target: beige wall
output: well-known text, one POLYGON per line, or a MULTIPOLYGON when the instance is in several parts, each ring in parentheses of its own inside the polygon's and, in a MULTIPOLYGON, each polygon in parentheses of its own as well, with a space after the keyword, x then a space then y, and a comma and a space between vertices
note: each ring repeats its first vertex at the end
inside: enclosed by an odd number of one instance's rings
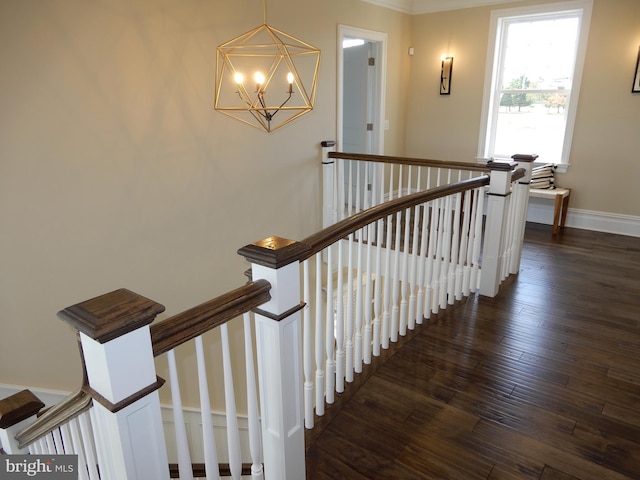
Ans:
POLYGON ((242 284, 247 264, 235 252, 241 246, 273 234, 299 240, 320 227, 320 182, 319 141, 335 138, 337 24, 341 23, 389 33, 388 117, 393 125, 387 133, 388 152, 401 153, 404 138, 401 127, 404 118, 401 82, 406 76, 410 18, 357 0, 300 1, 268 0, 268 23, 321 48, 322 56, 316 110, 270 135, 217 113, 212 109, 216 46, 262 23, 261 0, 112 0, 94 3, 81 0, 2 0, 0 10, 0 382, 64 390, 76 389, 81 379, 75 337, 70 328, 56 318, 57 310, 123 286, 164 304, 171 315, 242 284))
MULTIPOLYGON (((638 198, 636 182, 640 175, 638 123, 640 116, 640 94, 630 94, 634 68, 640 44, 640 3, 636 0, 594 0, 594 4, 569 169, 567 173, 559 175, 558 184, 574 189, 570 208, 622 215, 640 216, 640 202, 638 198)), ((412 57, 409 89, 412 95, 407 108, 406 155, 463 161, 473 161, 477 154, 490 14, 493 9, 551 2, 528 1, 491 7, 475 8, 413 17, 412 42, 416 54, 412 57), (454 55, 451 96, 439 96, 438 89, 441 54, 454 55)))

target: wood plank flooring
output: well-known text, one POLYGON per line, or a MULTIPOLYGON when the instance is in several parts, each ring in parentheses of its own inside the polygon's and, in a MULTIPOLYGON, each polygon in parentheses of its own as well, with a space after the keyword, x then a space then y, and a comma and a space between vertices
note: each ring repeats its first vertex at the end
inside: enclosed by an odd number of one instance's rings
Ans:
POLYGON ((527 224, 521 272, 503 286, 497 298, 475 296, 436 316, 407 338, 356 385, 351 385, 338 401, 340 405, 321 419, 318 430, 307 435, 307 480, 416 479, 480 479, 599 480, 640 479, 640 239, 574 229, 552 237, 550 225, 527 224))

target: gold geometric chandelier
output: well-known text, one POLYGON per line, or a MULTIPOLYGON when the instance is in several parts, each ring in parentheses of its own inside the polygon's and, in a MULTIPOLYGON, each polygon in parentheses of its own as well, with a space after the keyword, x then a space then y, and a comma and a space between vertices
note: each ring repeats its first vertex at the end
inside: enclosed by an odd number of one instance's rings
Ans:
POLYGON ((252 126, 272 132, 313 109, 315 102, 320 56, 320 50, 267 24, 266 15, 266 0, 264 0, 264 23, 256 28, 220 45, 217 49, 216 64, 216 86, 214 108, 222 113, 252 126))

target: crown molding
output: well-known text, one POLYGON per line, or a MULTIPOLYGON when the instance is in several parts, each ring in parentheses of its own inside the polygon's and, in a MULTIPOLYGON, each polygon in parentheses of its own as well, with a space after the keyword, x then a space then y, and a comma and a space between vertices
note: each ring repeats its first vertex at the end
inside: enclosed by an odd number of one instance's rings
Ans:
POLYGON ((362 0, 362 1, 400 12, 414 15, 476 7, 523 1, 524 0, 362 0))

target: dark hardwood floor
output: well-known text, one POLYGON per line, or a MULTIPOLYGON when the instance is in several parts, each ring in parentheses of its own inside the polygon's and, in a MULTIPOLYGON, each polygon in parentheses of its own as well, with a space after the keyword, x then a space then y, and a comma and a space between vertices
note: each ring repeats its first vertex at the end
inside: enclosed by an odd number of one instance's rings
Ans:
POLYGON ((505 284, 496 298, 472 297, 430 319, 382 363, 375 364, 367 380, 351 387, 338 402, 342 408, 333 410, 307 438, 307 479, 340 479, 493 479, 587 480, 640 479, 640 239, 566 228, 558 237, 552 237, 550 225, 527 224, 521 272, 505 284))

